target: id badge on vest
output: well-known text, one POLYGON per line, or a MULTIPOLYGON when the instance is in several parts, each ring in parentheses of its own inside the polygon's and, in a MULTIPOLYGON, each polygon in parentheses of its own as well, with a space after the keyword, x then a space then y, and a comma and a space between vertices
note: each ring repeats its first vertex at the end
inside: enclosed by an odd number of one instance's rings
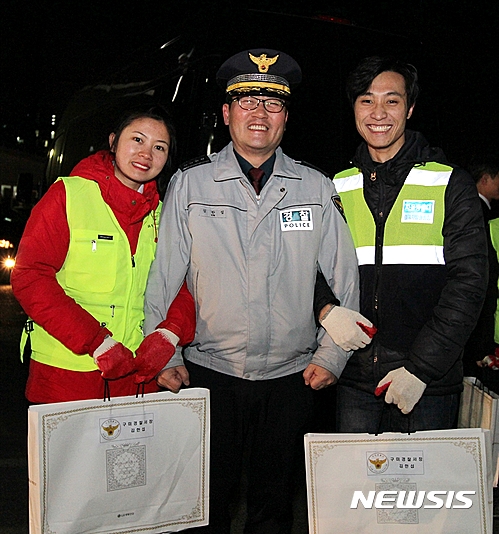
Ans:
POLYGON ((403 200, 401 223, 402 222, 433 224, 435 212, 435 200, 403 200))

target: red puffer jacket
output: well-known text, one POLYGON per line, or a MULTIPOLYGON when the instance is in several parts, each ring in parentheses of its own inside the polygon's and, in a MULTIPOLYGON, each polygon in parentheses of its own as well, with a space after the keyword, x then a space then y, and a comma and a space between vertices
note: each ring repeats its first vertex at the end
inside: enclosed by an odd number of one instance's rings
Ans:
MULTIPOLYGON (((62 268, 69 246, 69 230, 66 217, 66 197, 64 183, 59 181, 52 185, 34 208, 26 226, 19 248, 11 281, 14 294, 27 314, 38 324, 76 354, 86 354, 100 345, 108 331, 102 329, 98 321, 65 293, 54 275, 62 268)), ((98 183, 104 200, 111 208, 130 243, 131 255, 135 253, 142 222, 146 214, 158 207, 159 197, 154 181, 145 184, 142 193, 132 190, 120 182, 114 175, 113 155, 106 151, 101 151, 81 161, 70 175, 83 177, 98 183)), ((194 302, 184 283, 168 314, 166 327, 180 337, 180 344, 186 344, 193 340, 195 325, 194 302)))

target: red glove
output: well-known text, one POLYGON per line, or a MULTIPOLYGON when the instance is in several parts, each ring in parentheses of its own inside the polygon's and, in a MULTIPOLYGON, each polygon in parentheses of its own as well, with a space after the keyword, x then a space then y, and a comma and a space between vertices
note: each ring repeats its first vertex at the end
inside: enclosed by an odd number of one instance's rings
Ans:
POLYGON ((178 336, 163 328, 158 328, 150 334, 146 336, 136 351, 135 365, 138 372, 134 378, 135 384, 148 383, 157 376, 159 372, 163 370, 175 353, 176 347, 179 340, 178 336))
POLYGON ((497 347, 493 355, 488 355, 482 360, 476 363, 481 367, 488 367, 493 370, 499 370, 499 347, 497 347))
POLYGON ((95 350, 92 355, 96 364, 101 372, 102 378, 107 379, 116 379, 121 378, 135 371, 135 365, 133 353, 122 344, 117 342, 110 336, 107 336, 104 340, 95 350))

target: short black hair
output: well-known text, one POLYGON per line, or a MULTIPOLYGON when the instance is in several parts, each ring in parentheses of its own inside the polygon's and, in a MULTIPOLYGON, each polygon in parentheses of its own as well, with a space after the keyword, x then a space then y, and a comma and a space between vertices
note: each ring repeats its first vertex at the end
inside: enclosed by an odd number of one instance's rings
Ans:
POLYGON ((471 161, 469 165, 468 169, 476 184, 486 173, 493 177, 497 176, 499 173, 499 154, 486 154, 479 156, 474 156, 471 161))
POLYGON ((418 76, 417 69, 412 65, 396 58, 388 57, 371 56, 363 59, 353 71, 349 75, 347 79, 346 88, 348 99, 353 107, 358 97, 367 93, 373 81, 377 76, 386 71, 395 72, 403 76, 405 82, 405 86, 407 97, 407 102, 409 110, 415 103, 419 93, 418 76))

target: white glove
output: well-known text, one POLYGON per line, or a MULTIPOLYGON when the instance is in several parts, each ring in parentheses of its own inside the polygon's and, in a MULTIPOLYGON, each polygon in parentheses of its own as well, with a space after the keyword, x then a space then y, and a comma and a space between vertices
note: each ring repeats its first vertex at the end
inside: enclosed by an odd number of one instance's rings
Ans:
POLYGON ((493 355, 489 355, 484 357, 481 361, 476 362, 479 367, 487 367, 495 371, 499 370, 499 360, 497 356, 493 355))
POLYGON ((341 306, 334 306, 320 322, 332 339, 336 345, 346 351, 356 350, 364 347, 371 342, 371 337, 365 333, 357 323, 361 323, 367 327, 373 327, 372 323, 358 312, 341 306))
POLYGON ((412 411, 415 405, 420 399, 427 385, 414 375, 406 370, 404 366, 399 368, 391 371, 379 382, 375 392, 376 395, 380 395, 384 389, 388 388, 385 395, 385 402, 396 404, 403 414, 407 414, 412 411))
POLYGON ((497 347, 494 352, 494 354, 491 354, 484 357, 481 361, 477 361, 477 365, 480 367, 487 367, 495 371, 499 370, 499 347, 497 347))

